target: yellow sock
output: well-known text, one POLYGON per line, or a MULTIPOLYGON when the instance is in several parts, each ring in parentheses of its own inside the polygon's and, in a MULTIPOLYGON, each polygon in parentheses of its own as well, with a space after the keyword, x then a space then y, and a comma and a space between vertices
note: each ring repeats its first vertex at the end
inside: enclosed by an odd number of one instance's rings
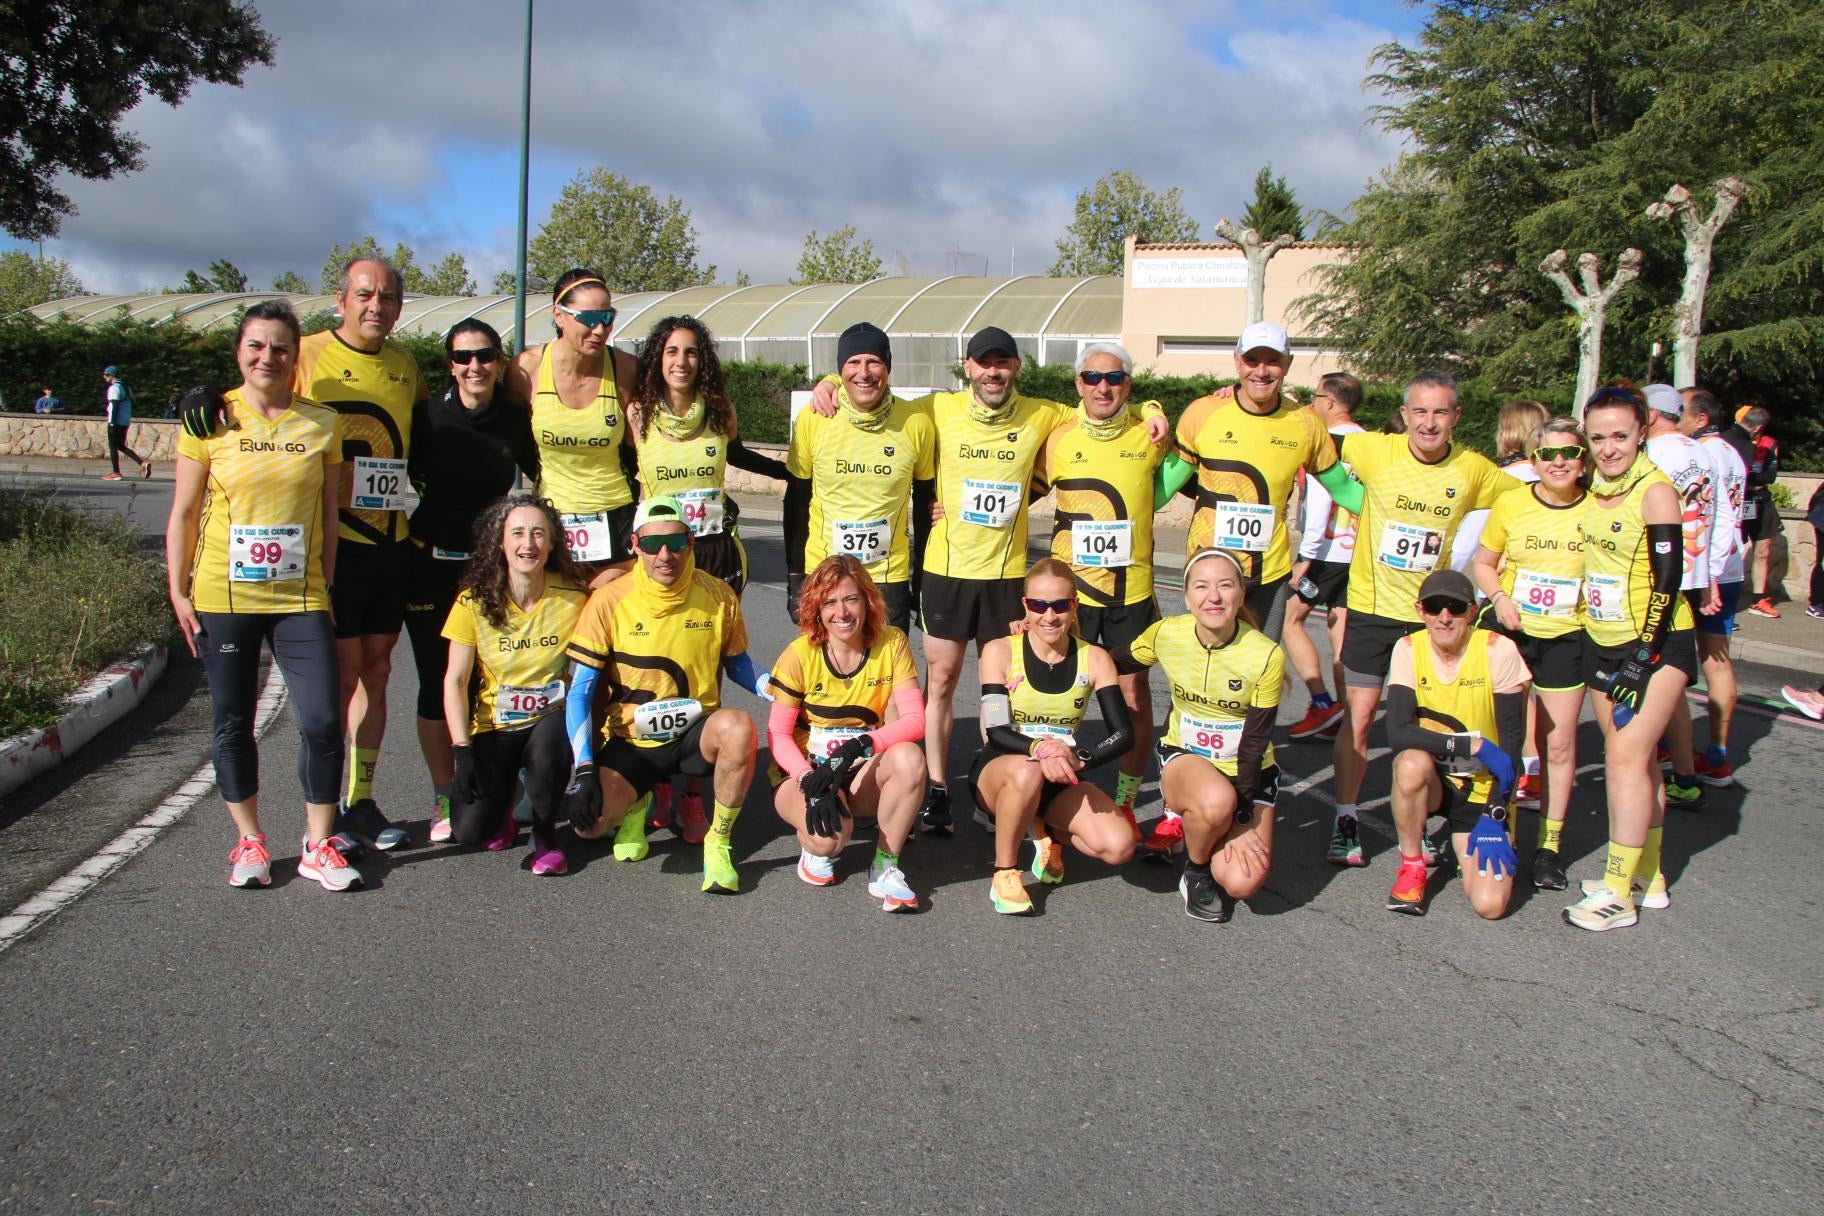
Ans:
POLYGON ((1663 826, 1649 828, 1636 870, 1638 876, 1643 885, 1649 885, 1660 875, 1661 851, 1664 830, 1663 826))
POLYGON ((1143 781, 1140 776, 1120 772, 1117 776, 1115 800, 1117 805, 1132 809, 1143 781))
POLYGON ((1621 845, 1611 840, 1609 844, 1604 881, 1610 892, 1619 899, 1631 902, 1631 886, 1643 852, 1641 847, 1621 845))
POLYGON ((370 749, 352 746, 349 753, 349 777, 346 802, 350 804, 372 797, 372 787, 380 751, 378 748, 370 749))
POLYGON ((724 846, 729 843, 734 823, 740 812, 740 807, 730 807, 714 800, 712 819, 709 831, 711 836, 724 846))
POLYGON ((1564 825, 1564 820, 1555 821, 1542 817, 1540 823, 1538 848, 1559 853, 1564 825))

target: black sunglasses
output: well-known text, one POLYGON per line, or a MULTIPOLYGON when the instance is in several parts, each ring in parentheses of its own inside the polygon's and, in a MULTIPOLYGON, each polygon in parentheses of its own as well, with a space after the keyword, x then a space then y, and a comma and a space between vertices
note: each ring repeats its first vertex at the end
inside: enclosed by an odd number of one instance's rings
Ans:
POLYGON ((690 544, 691 534, 687 531, 683 532, 640 536, 637 540, 639 548, 648 555, 655 555, 665 549, 675 554, 683 552, 690 544))
POLYGON ((1439 615, 1448 610, 1454 616, 1462 616, 1467 614, 1472 606, 1469 602, 1448 596, 1434 596, 1423 599, 1420 603, 1421 610, 1427 615, 1439 615))
POLYGON ((1068 613, 1074 603, 1074 597, 1068 597, 1060 599, 1041 599, 1030 597, 1022 597, 1025 608, 1030 612, 1036 615, 1042 615, 1048 610, 1060 615, 1068 613))
POLYGON ((1097 386, 1105 381, 1113 387, 1120 387, 1130 379, 1130 373, 1120 370, 1106 372, 1098 371, 1084 371, 1079 373, 1079 378, 1087 385, 1092 387, 1097 386))
POLYGON ((472 362, 479 362, 484 365, 493 364, 500 356, 502 352, 496 347, 472 349, 458 349, 450 351, 448 357, 453 364, 466 367, 472 362))

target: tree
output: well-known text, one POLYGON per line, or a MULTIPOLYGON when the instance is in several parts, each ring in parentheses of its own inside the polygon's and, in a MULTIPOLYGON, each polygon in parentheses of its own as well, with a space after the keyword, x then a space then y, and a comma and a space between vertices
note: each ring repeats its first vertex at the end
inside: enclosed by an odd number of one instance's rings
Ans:
POLYGON ((67 261, 54 258, 40 260, 21 250, 0 251, 0 317, 5 317, 38 304, 86 293, 85 289, 67 261))
POLYGON ((1305 239, 1304 217, 1294 192, 1284 177, 1274 176, 1269 163, 1258 171, 1254 184, 1254 196, 1243 213, 1241 227, 1254 229, 1263 240, 1270 241, 1282 235, 1290 234, 1296 241, 1305 239))
POLYGON ((433 295, 473 295, 476 291, 476 283, 470 275, 463 254, 453 251, 432 266, 428 272, 420 273, 417 285, 408 285, 408 290, 433 295))
POLYGON ((63 171, 91 180, 105 180, 143 167, 143 144, 118 124, 147 92, 169 106, 179 105, 195 81, 239 85, 246 69, 255 63, 272 64, 273 43, 250 6, 225 0, 168 0, 155 5, 104 3, 99 0, 36 0, 5 6, 0 22, 0 62, 4 62, 5 104, 0 106, 0 227, 24 241, 57 236, 63 217, 76 211, 71 199, 52 184, 63 171))
POLYGON ((174 288, 165 289, 166 293, 215 293, 220 292, 239 293, 248 291, 248 278, 231 262, 226 259, 217 259, 210 264, 208 277, 199 274, 194 270, 186 270, 184 279, 174 288))
POLYGON ((518 281, 515 271, 504 270, 497 273, 492 283, 492 292, 496 294, 517 295, 518 281))
POLYGON ((276 276, 272 284, 272 290, 276 292, 298 294, 304 294, 309 293, 310 289, 306 281, 299 275, 292 271, 288 270, 276 276))
POLYGON ((862 283, 880 276, 882 262, 875 254, 871 241, 855 242, 856 229, 851 224, 820 238, 815 228, 805 237, 803 250, 791 283, 800 285, 818 283, 862 283))
POLYGON ((1122 274, 1125 238, 1130 235, 1142 242, 1180 242, 1197 240, 1198 226, 1182 209, 1181 191, 1176 186, 1160 194, 1152 191, 1133 173, 1118 170, 1104 177, 1077 195, 1074 219, 1056 245, 1058 259, 1049 272, 1055 276, 1122 274))
POLYGON ((402 242, 396 243, 390 256, 384 252, 372 234, 364 236, 345 247, 339 244, 332 247, 321 273, 320 290, 328 294, 339 290, 343 268, 353 260, 372 259, 387 262, 399 272, 403 291, 410 294, 469 294, 465 292, 443 292, 434 290, 430 283, 448 281, 436 276, 454 274, 459 268, 463 282, 468 282, 466 267, 459 255, 452 254, 436 266, 429 275, 415 264, 415 250, 402 242), (456 259, 456 267, 450 264, 452 258, 456 259))
POLYGON ((672 290, 714 282, 716 266, 698 266, 698 234, 680 200, 672 195, 661 201, 649 186, 633 183, 600 165, 579 175, 564 186, 548 217, 528 249, 528 276, 552 283, 570 267, 589 266, 601 271, 612 289, 620 292, 672 290))

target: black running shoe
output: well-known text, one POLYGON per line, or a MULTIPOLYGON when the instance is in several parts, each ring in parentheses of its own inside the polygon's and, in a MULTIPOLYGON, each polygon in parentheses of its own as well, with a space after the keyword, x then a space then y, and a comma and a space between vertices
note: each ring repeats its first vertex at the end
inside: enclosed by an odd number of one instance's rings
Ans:
POLYGON ((350 837, 362 847, 370 847, 379 851, 391 851, 407 841, 408 835, 405 829, 391 824, 371 798, 343 805, 336 818, 334 826, 337 837, 350 837))
POLYGON ((1188 866, 1182 873, 1179 889, 1184 899, 1187 914, 1193 918, 1212 923, 1228 922, 1233 914, 1234 902, 1209 872, 1188 866))
POLYGON ((922 833, 949 836, 955 831, 947 787, 933 785, 928 789, 925 801, 919 813, 919 826, 922 833))
POLYGON ((1556 851, 1542 848, 1536 851, 1533 864, 1533 879, 1535 887, 1542 890, 1564 890, 1568 884, 1568 878, 1561 855, 1556 851))

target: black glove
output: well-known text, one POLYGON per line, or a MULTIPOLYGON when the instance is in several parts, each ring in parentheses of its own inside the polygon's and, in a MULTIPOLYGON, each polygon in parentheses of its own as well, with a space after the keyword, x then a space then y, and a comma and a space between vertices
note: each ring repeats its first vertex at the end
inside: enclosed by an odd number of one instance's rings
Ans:
POLYGON ((802 586, 805 576, 801 573, 796 574, 787 573, 787 602, 788 614, 793 624, 797 626, 802 586))
POLYGON ((839 835, 845 810, 837 793, 833 789, 825 791, 816 798, 806 802, 806 830, 809 835, 834 838, 839 835))
POLYGON ((593 762, 583 762, 575 767, 572 778, 565 792, 564 810, 574 829, 585 831, 592 830, 601 819, 602 797, 596 766, 593 762))
POLYGON ((1617 707, 1624 707, 1632 713, 1637 713, 1643 703, 1649 681, 1663 664, 1663 657, 1642 645, 1622 659, 1609 685, 1608 694, 1617 707))
POLYGON ((807 805, 831 790, 835 783, 835 774, 828 764, 815 764, 798 779, 799 788, 806 800, 807 805))
POLYGON ((873 743, 868 735, 864 733, 847 739, 831 753, 827 766, 832 772, 838 786, 846 786, 849 773, 873 754, 873 743))
POLYGON ((454 777, 452 793, 457 801, 470 806, 479 804, 486 797, 486 789, 475 766, 471 745, 455 745, 452 749, 454 760, 454 777))
POLYGON ((200 440, 209 439, 226 419, 226 403, 224 397, 213 385, 203 383, 194 386, 184 393, 178 402, 178 414, 185 433, 200 440))

